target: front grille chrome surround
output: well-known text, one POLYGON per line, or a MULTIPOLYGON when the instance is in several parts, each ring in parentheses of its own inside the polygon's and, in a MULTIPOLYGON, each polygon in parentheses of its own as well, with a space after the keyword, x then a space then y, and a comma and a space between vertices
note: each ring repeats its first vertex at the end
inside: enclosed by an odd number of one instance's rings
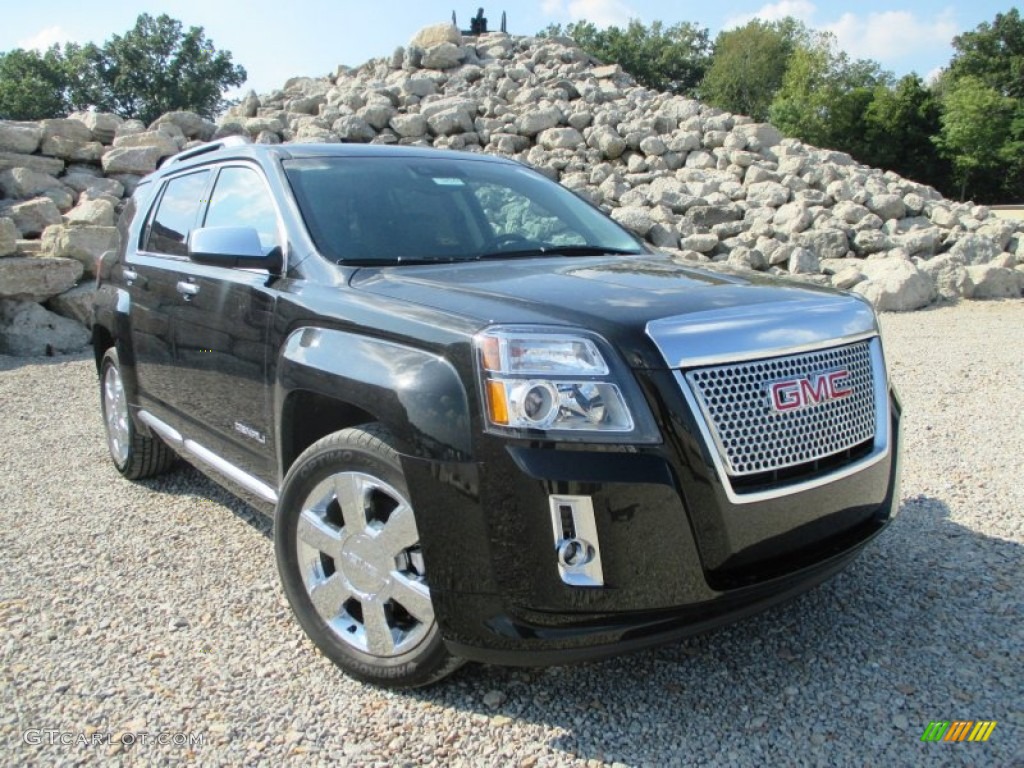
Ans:
POLYGON ((709 460, 717 472, 729 501, 735 504, 750 504, 800 493, 860 472, 888 457, 892 438, 889 396, 889 382, 882 350, 882 342, 876 334, 856 339, 838 339, 832 343, 777 351, 768 356, 745 355, 738 361, 712 360, 705 364, 675 371, 676 382, 696 421, 697 428, 708 449, 709 460), (714 420, 698 400, 696 391, 687 378, 687 374, 706 369, 732 369, 768 361, 801 358, 824 351, 853 347, 866 346, 870 360, 870 394, 873 400, 873 433, 862 443, 848 446, 848 460, 842 458, 843 452, 833 455, 835 461, 822 460, 828 466, 818 471, 813 461, 777 471, 786 478, 765 486, 757 480, 772 473, 753 469, 751 474, 733 474, 726 462, 728 455, 713 428, 714 420), (744 485, 744 480, 755 480, 754 486, 744 485), (860 450, 867 445, 867 454, 860 450))
POLYGON ((869 341, 782 357, 699 368, 685 372, 686 380, 695 395, 728 474, 737 478, 807 464, 839 454, 874 438, 877 424, 874 391, 875 378, 869 341), (773 409, 769 389, 772 383, 784 380, 807 379, 838 370, 849 372, 844 384, 850 395, 790 410, 780 411, 773 409))

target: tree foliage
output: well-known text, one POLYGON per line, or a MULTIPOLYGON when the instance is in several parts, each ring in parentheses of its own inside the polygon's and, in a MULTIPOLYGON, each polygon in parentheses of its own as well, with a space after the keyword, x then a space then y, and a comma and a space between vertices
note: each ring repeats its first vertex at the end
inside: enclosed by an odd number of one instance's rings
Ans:
POLYGON ((783 21, 770 23, 754 20, 742 27, 721 32, 715 40, 712 62, 700 89, 701 95, 708 103, 727 111, 748 116, 760 121, 768 120, 770 105, 781 86, 792 54, 809 32, 798 22, 788 19, 783 21))
POLYGON ((73 101, 72 86, 75 81, 80 49, 74 46, 66 46, 67 53, 55 44, 44 53, 33 50, 16 49, 0 54, 0 119, 31 120, 59 117, 68 113, 74 106, 73 101))
POLYGON ((711 45, 708 31, 688 22, 679 23, 666 27, 658 20, 647 27, 635 18, 624 29, 614 26, 599 30, 592 22, 581 21, 565 26, 551 25, 542 34, 548 36, 567 36, 573 38, 582 49, 604 63, 617 63, 641 84, 650 88, 690 96, 696 95, 697 88, 703 79, 711 60, 711 45))
POLYGON ((1015 111, 1014 101, 986 84, 981 78, 968 75, 956 79, 945 95, 941 120, 941 131, 935 140, 941 151, 952 161, 960 188, 960 195, 963 200, 972 180, 984 174, 1001 174, 1008 159, 1007 146, 1013 147, 1012 134, 1015 111))
POLYGON ((997 14, 994 23, 983 22, 975 30, 955 37, 953 41, 955 51, 948 73, 954 79, 970 76, 978 78, 1004 96, 1020 99, 1024 97, 1024 22, 1017 7, 1004 14, 997 14))
POLYGON ((132 29, 122 35, 114 35, 101 46, 95 44, 55 46, 43 54, 17 49, 0 55, 0 117, 11 119, 40 119, 65 115, 71 110, 92 107, 149 123, 165 111, 189 110, 208 118, 214 117, 224 106, 223 93, 229 87, 242 85, 247 77, 244 68, 234 65, 230 52, 217 50, 212 42, 206 38, 202 27, 183 28, 182 23, 164 14, 156 17, 141 13, 132 29))
POLYGON ((784 133, 820 147, 844 150, 856 156, 860 154, 865 130, 864 115, 874 96, 876 88, 889 86, 893 79, 891 74, 882 70, 876 62, 865 60, 852 60, 837 48, 834 37, 826 33, 814 33, 813 38, 806 43, 797 46, 790 58, 782 84, 769 108, 770 119, 784 133))

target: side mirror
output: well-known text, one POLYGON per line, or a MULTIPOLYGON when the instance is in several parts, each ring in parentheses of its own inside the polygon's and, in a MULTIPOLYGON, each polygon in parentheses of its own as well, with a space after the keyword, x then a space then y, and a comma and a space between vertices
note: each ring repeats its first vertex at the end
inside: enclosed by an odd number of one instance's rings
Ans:
POLYGON ((188 246, 189 259, 197 263, 219 266, 266 269, 275 275, 282 269, 282 253, 280 247, 274 247, 269 253, 265 252, 257 230, 251 227, 208 227, 194 230, 190 234, 188 246))

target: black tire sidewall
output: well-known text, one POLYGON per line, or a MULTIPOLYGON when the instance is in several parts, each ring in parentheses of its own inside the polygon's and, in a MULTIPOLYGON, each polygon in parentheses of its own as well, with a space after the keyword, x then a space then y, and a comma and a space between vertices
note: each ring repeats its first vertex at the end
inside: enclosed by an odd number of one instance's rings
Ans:
POLYGON ((365 444, 368 432, 358 429, 347 429, 324 438, 313 445, 296 460, 285 479, 275 515, 275 551, 279 573, 284 590, 299 623, 320 650, 350 675, 363 681, 390 687, 406 687, 426 684, 436 679, 436 673, 450 657, 446 650, 436 621, 419 644, 401 655, 385 659, 362 653, 340 640, 314 609, 301 576, 296 545, 296 529, 303 502, 316 485, 331 475, 343 471, 361 472, 379 478, 396 489, 408 499, 408 489, 400 466, 394 458, 365 444))

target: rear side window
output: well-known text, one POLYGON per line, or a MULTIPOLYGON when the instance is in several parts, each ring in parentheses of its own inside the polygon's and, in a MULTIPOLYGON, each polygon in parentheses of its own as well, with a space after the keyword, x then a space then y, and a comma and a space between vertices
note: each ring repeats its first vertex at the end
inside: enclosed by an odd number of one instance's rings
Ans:
POLYGON ((174 178, 168 182, 149 227, 144 249, 154 252, 173 255, 187 256, 187 248, 188 236, 196 224, 197 215, 204 202, 203 197, 207 188, 210 173, 208 170, 174 178))

